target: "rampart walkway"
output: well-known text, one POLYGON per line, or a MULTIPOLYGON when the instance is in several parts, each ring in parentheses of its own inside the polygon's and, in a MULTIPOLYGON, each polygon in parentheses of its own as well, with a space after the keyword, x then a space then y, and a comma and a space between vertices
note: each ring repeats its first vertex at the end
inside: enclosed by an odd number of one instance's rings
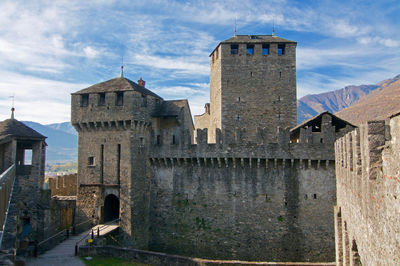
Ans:
POLYGON ((80 244, 83 244, 87 239, 91 238, 91 232, 93 229, 94 237, 97 237, 98 230, 97 229, 99 226, 99 235, 103 236, 117 229, 120 226, 116 224, 104 225, 100 224, 87 231, 75 236, 72 236, 60 243, 50 250, 40 255, 36 258, 30 258, 26 261, 26 265, 31 266, 55 265, 58 266, 82 266, 86 265, 79 259, 80 258, 75 256, 75 246, 78 241, 82 240, 80 244))

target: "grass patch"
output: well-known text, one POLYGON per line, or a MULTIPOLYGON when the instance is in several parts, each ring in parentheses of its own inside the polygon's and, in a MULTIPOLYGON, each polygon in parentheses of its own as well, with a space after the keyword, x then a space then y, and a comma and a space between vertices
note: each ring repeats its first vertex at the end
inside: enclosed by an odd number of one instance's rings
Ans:
POLYGON ((92 259, 90 260, 86 260, 85 257, 80 257, 80 259, 86 264, 84 265, 93 266, 112 266, 116 265, 127 266, 148 266, 150 265, 136 262, 127 261, 120 259, 116 258, 102 257, 92 257, 92 259))

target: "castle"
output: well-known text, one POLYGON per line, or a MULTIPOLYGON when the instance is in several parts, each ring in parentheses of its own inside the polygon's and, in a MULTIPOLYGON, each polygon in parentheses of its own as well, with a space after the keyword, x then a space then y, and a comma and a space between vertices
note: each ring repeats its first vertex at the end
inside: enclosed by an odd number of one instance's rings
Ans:
POLYGON ((71 94, 71 120, 79 135, 78 167, 77 220, 91 219, 102 222, 120 218, 120 228, 126 244, 137 248, 205 258, 234 259, 264 261, 334 261, 335 253, 333 208, 336 202, 334 141, 353 129, 352 125, 328 113, 324 113, 296 127, 296 43, 273 35, 238 35, 219 44, 210 55, 210 103, 205 104, 205 114, 195 117, 194 125, 187 100, 166 100, 145 88, 145 82, 141 79, 136 83, 122 76, 92 86, 71 94))
MULTIPOLYGON (((296 90, 295 57, 296 43, 268 35, 239 35, 220 43, 211 55, 211 94, 203 115, 196 116, 194 125, 187 100, 167 101, 145 88, 145 82, 140 78, 136 84, 122 76, 90 87, 72 94, 72 122, 79 133, 79 162, 78 175, 60 177, 49 182, 50 190, 44 182, 45 137, 14 118, 14 107, 10 119, 0 122, 0 263, 12 263, 16 255, 27 255, 45 251, 69 235, 69 230, 82 231, 92 224, 118 220, 122 239, 126 246, 142 249, 203 258, 263 261, 336 261, 336 265, 399 265, 399 246, 400 187, 400 114, 395 114, 382 121, 371 121, 356 127, 326 111, 296 126, 295 99, 296 90)), ((206 261, 139 250, 89 246, 82 249, 83 253, 97 252, 131 258, 152 261, 199 265, 206 261)), ((221 261, 207 261, 215 265, 221 261)))

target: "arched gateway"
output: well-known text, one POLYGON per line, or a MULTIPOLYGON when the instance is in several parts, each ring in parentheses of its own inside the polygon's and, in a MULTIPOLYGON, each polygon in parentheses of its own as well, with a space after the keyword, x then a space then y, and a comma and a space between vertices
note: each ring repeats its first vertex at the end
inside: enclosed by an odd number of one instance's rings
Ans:
POLYGON ((105 197, 104 206, 104 222, 106 222, 114 220, 118 218, 119 218, 119 201, 118 197, 113 194, 110 194, 105 197))

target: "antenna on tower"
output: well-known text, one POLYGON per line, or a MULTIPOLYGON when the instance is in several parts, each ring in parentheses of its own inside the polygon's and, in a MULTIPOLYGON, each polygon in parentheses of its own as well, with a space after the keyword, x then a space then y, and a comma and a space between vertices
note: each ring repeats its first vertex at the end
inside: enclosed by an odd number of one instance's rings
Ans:
POLYGON ((272 32, 272 36, 275 36, 275 23, 273 18, 273 23, 272 32))
POLYGON ((237 19, 235 16, 235 24, 234 33, 234 37, 236 37, 237 33, 237 19))
POLYGON ((15 109, 14 104, 15 95, 14 92, 12 96, 9 96, 9 98, 12 98, 12 102, 11 115, 11 119, 14 119, 14 113, 15 109))
POLYGON ((121 66, 121 71, 120 76, 122 79, 123 75, 123 55, 122 57, 121 66))

